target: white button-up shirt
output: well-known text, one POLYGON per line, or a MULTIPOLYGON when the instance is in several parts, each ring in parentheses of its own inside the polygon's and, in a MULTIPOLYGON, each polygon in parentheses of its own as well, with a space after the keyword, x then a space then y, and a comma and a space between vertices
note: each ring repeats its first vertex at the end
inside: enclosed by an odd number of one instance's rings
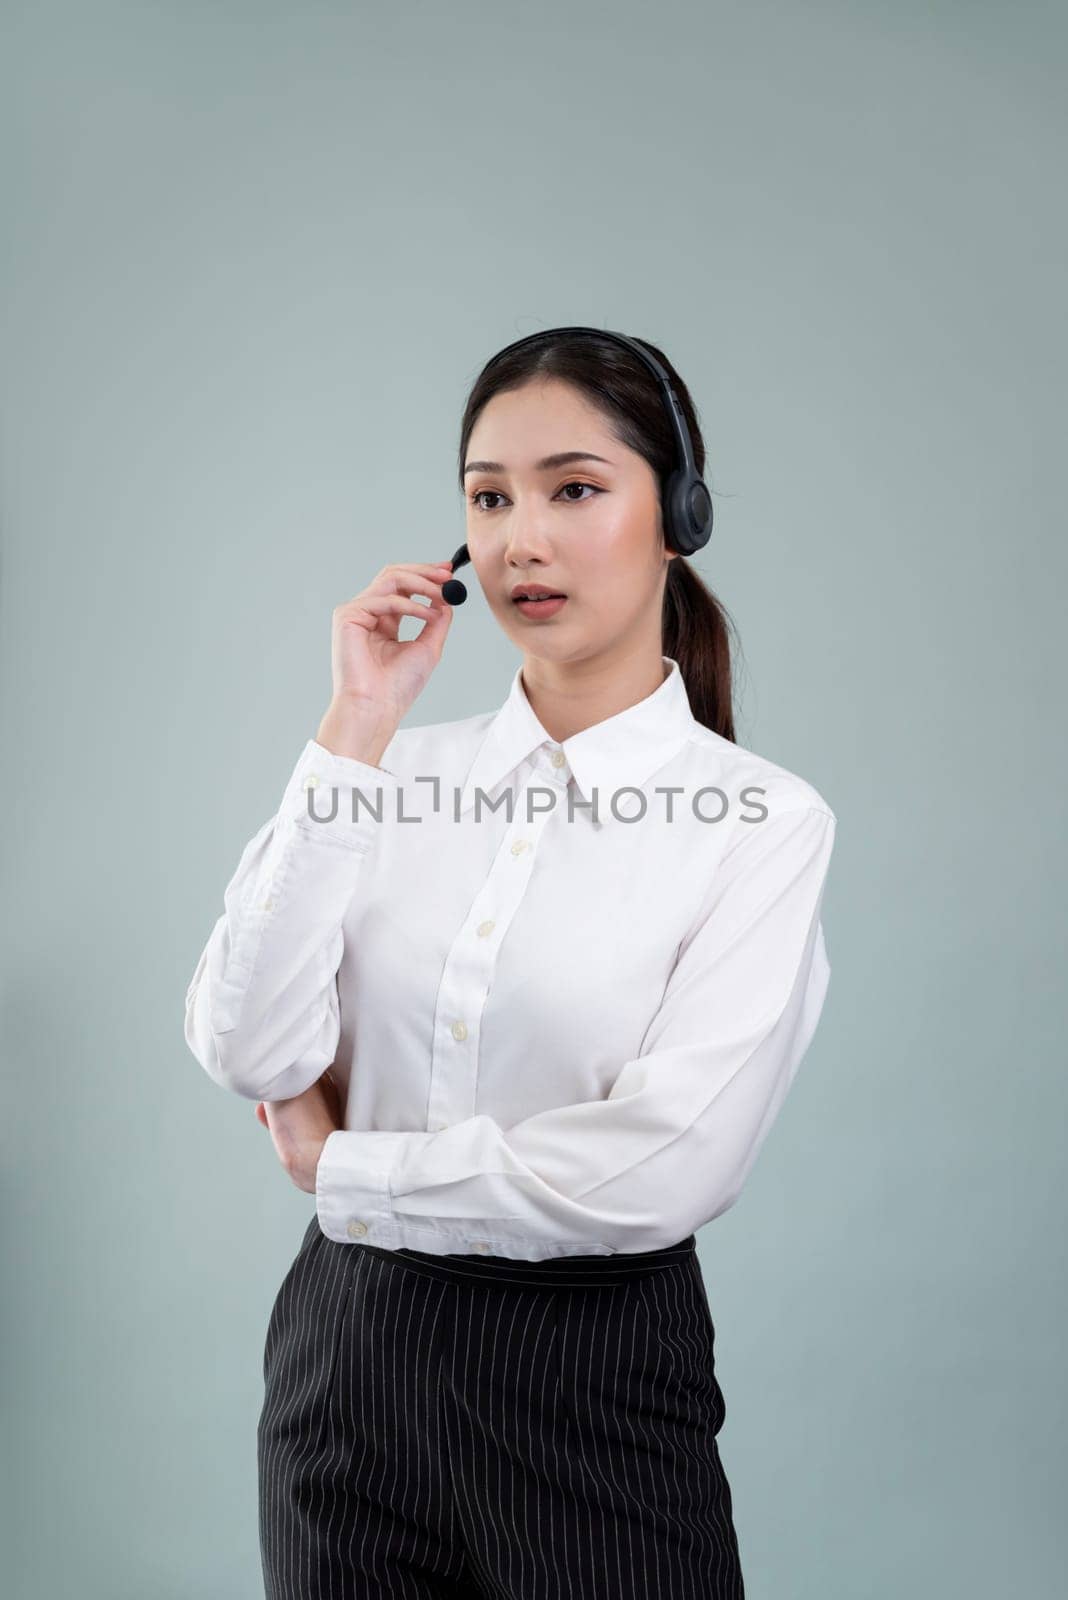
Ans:
POLYGON ((645 699, 557 744, 533 714, 518 667, 502 708, 453 721, 398 729, 378 767, 331 753, 312 738, 303 749, 276 811, 246 845, 186 994, 185 1040, 214 1082, 252 1101, 296 1097, 331 1067, 345 1103, 344 1127, 328 1135, 315 1175, 317 1219, 328 1238, 439 1253, 483 1251, 527 1260, 653 1250, 679 1241, 734 1203, 813 1037, 830 978, 820 916, 836 816, 806 780, 712 732, 693 717, 678 663, 665 655, 663 683, 645 699))

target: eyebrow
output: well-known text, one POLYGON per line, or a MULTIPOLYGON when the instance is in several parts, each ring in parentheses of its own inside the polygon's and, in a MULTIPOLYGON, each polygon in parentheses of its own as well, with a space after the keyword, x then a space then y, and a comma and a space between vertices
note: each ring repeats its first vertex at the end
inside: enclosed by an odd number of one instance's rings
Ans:
MULTIPOLYGON (((542 471, 581 461, 595 461, 613 465, 608 459, 589 452, 575 451, 567 451, 546 456, 534 464, 537 471, 542 471)), ((464 476, 472 472, 496 472, 503 473, 508 470, 502 463, 486 460, 475 460, 467 463, 464 469, 464 476)))

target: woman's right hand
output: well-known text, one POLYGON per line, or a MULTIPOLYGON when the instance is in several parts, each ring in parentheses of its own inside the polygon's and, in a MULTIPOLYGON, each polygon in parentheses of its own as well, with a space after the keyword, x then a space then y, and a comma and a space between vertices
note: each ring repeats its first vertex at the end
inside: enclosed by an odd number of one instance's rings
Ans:
POLYGON ((383 568, 366 589, 334 609, 332 625, 333 700, 323 722, 331 728, 365 725, 382 748, 419 695, 439 662, 454 610, 441 596, 441 586, 452 574, 452 561, 439 563, 393 563, 383 568), (399 622, 404 615, 417 616, 424 624, 419 634, 409 641, 398 640, 399 622), (414 595, 427 595, 429 604, 415 600, 414 595))

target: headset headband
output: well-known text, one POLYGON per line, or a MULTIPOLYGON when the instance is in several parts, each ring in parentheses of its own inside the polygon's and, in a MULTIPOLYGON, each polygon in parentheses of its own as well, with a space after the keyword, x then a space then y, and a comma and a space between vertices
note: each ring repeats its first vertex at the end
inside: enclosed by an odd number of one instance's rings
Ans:
POLYGON ((548 329, 521 337, 494 354, 486 364, 487 369, 513 351, 530 343, 563 335, 589 335, 615 342, 638 357, 652 373, 660 385, 678 445, 681 468, 696 477, 695 459, 691 435, 669 375, 661 362, 636 339, 618 332, 586 326, 571 326, 548 329))

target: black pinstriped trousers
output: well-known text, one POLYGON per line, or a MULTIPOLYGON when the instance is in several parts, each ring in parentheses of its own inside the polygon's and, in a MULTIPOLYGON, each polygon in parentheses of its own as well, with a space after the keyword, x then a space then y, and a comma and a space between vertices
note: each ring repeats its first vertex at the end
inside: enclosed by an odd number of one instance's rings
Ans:
POLYGON ((267 1600, 352 1600, 384 1596, 436 1600, 745 1600, 731 1496, 716 1443, 726 1407, 713 1367, 714 1329, 693 1236, 672 1247, 639 1255, 556 1258, 538 1263, 481 1255, 439 1255, 330 1241, 314 1216, 273 1303, 264 1350, 264 1401, 257 1431, 260 1543, 267 1600))

